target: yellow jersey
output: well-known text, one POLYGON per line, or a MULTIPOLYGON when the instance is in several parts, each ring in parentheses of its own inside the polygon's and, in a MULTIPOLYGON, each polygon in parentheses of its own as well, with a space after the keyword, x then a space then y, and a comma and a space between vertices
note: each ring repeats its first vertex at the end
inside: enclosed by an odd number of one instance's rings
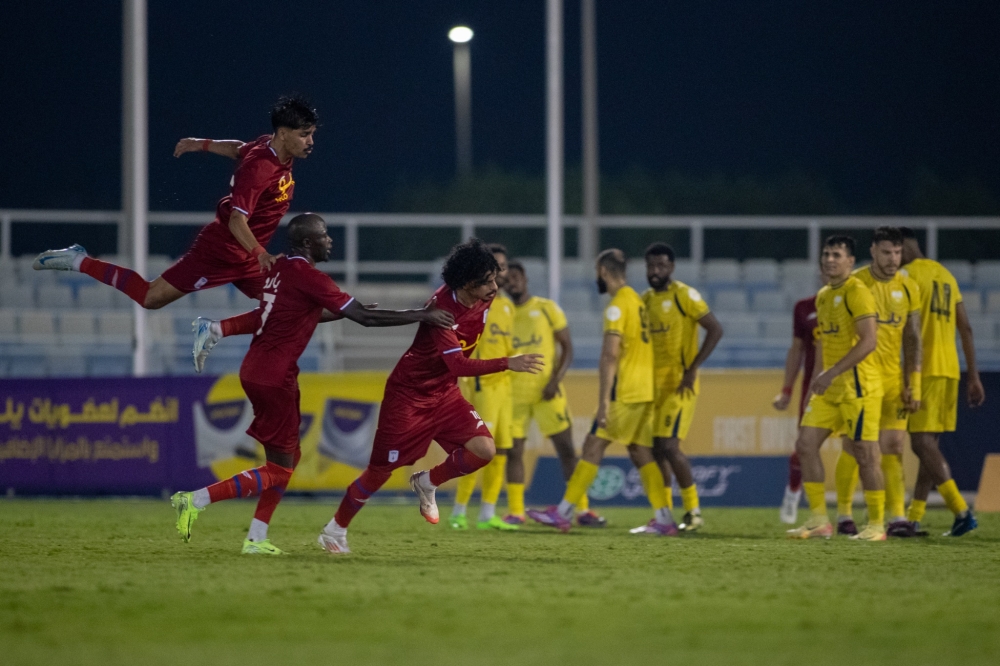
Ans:
POLYGON ((864 283, 870 290, 875 300, 877 323, 877 346, 873 355, 880 369, 884 388, 902 386, 903 377, 900 359, 902 347, 903 331, 911 313, 920 313, 920 290, 915 281, 899 272, 887 280, 881 280, 875 277, 869 265, 855 270, 853 275, 864 283))
POLYGON ((604 311, 603 330, 605 334, 610 333, 620 336, 621 342, 616 375, 612 389, 611 400, 626 403, 652 402, 654 395, 654 361, 646 309, 642 299, 631 287, 625 285, 618 290, 604 311))
POLYGON ((921 334, 923 347, 922 376, 938 376, 959 379, 960 369, 956 341, 956 305, 962 302, 962 296, 954 276, 938 262, 927 258, 919 258, 905 265, 901 271, 915 281, 920 289, 921 334))
MULTIPOLYGON (((855 346, 859 339, 855 326, 855 321, 878 316, 873 294, 861 280, 850 275, 846 281, 835 287, 827 284, 816 295, 817 317, 817 337, 822 346, 823 370, 829 369, 838 362, 855 346)), ((852 368, 842 373, 834 379, 825 394, 833 401, 883 395, 880 371, 873 352, 852 368)))
POLYGON ((522 373, 514 373, 511 384, 515 390, 533 391, 547 384, 557 364, 556 346, 554 334, 567 328, 567 319, 562 309, 552 300, 532 295, 524 304, 514 306, 512 346, 514 354, 538 353, 544 357, 544 367, 538 374, 522 373))
MULTIPOLYGON (((499 292, 491 304, 487 314, 482 335, 471 357, 484 360, 513 356, 512 338, 514 314, 514 303, 506 296, 499 292)), ((496 373, 469 379, 479 386, 490 386, 509 385, 511 371, 496 373)))
POLYGON ((697 322, 711 311, 698 290, 674 279, 663 291, 647 290, 642 295, 648 315, 654 356, 656 384, 661 388, 674 389, 679 386, 684 372, 698 353, 699 339, 697 322))

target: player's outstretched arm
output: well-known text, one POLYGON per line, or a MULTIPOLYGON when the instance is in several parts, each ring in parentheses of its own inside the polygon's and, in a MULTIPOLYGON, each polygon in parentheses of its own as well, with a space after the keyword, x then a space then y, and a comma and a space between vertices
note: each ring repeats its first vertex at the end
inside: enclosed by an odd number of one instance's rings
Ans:
POLYGON ((197 138, 183 138, 178 141, 173 154, 175 158, 189 152, 208 152, 227 157, 235 160, 239 158, 239 150, 246 143, 238 140, 216 140, 197 138))
POLYGON ((520 372, 532 374, 538 374, 544 366, 544 357, 540 354, 525 354, 508 358, 508 369, 514 372, 520 372))
POLYGON ((377 327, 400 326, 415 323, 426 323, 441 328, 450 329, 454 324, 454 319, 450 312, 434 307, 431 302, 422 309, 408 310, 380 310, 367 308, 355 300, 341 311, 344 317, 366 327, 377 327))
POLYGON ((977 407, 985 403, 985 390, 979 376, 974 343, 973 334, 964 303, 960 302, 956 304, 956 325, 960 336, 967 367, 967 399, 970 407, 977 407))

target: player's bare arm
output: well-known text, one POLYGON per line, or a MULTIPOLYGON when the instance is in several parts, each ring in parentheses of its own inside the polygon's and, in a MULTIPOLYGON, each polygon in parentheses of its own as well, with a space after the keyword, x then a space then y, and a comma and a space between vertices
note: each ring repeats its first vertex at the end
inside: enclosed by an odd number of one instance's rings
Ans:
POLYGON ((176 158, 186 153, 193 152, 208 152, 235 160, 239 158, 239 150, 246 143, 238 140, 217 140, 198 138, 184 138, 179 140, 175 147, 173 155, 176 158))
POLYGON ((967 367, 967 400, 970 407, 979 407, 985 402, 985 391, 979 375, 974 344, 973 334, 964 304, 960 301, 956 306, 956 325, 960 336, 967 367))
POLYGON ((712 313, 706 313, 697 323, 706 330, 706 336, 698 353, 684 373, 677 393, 681 394, 687 391, 693 391, 699 367, 705 362, 721 339, 724 332, 722 327, 712 313))
POLYGON ((915 385, 919 378, 921 370, 922 348, 920 316, 919 312, 910 312, 903 330, 904 387, 901 393, 902 400, 908 411, 915 414, 920 408, 920 397, 919 386, 915 385))
POLYGON ((572 362, 574 353, 571 337, 568 327, 553 333, 553 336, 560 350, 559 361, 542 393, 543 400, 551 400, 559 394, 559 386, 572 362))
POLYGON ((812 381, 810 387, 810 393, 821 395, 827 390, 835 378, 849 369, 855 366, 875 350, 877 342, 877 322, 873 315, 860 318, 855 321, 855 330, 859 338, 857 342, 845 356, 827 370, 818 373, 812 381))
POLYGON ((791 401, 792 389, 797 378, 803 361, 804 352, 802 341, 799 337, 793 337, 791 345, 786 355, 785 372, 782 391, 773 399, 772 404, 778 411, 783 411, 787 408, 791 401))
POLYGON ((508 358, 508 369, 514 372, 520 372, 532 374, 537 374, 544 368, 544 357, 540 354, 525 354, 508 358))
POLYGON ((415 323, 426 323, 440 328, 449 329, 455 324, 452 314, 436 307, 431 303, 420 309, 406 310, 385 310, 371 309, 353 300, 342 312, 343 317, 351 320, 365 327, 379 327, 400 326, 415 323))
POLYGON ((607 427, 607 416, 610 405, 612 388, 617 371, 618 361, 621 349, 621 338, 616 332, 606 332, 603 338, 601 354, 599 361, 599 402, 595 419, 599 427, 603 428, 607 427))
POLYGON ((231 214, 228 226, 232 234, 246 251, 256 257, 260 266, 261 273, 266 273, 277 260, 277 256, 269 254, 259 243, 249 227, 247 216, 235 209, 231 214))

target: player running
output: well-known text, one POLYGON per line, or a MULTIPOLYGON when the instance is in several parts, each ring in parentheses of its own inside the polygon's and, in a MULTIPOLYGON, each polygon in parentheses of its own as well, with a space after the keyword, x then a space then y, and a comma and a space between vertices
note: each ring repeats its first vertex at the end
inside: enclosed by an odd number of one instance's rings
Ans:
MULTIPOLYGON (((894 227, 880 227, 875 230, 871 248, 872 264, 854 271, 853 275, 866 284, 873 294, 877 311, 877 346, 871 357, 880 369, 883 388, 879 434, 882 473, 885 481, 887 524, 886 534, 891 536, 910 527, 905 517, 905 492, 902 460, 908 416, 919 408, 921 394, 920 288, 914 281, 900 272, 903 238, 901 231, 894 227), (899 360, 902 349, 904 360, 902 367, 899 360)), ((858 476, 858 468, 852 441, 846 439, 837 461, 835 474, 838 501, 837 534, 853 535, 858 533, 852 514, 853 498, 858 476)))
POLYGON ((675 255, 673 248, 666 243, 653 243, 645 252, 647 282, 651 286, 642 296, 649 319, 655 366, 655 406, 653 430, 653 453, 664 475, 666 508, 671 512, 673 504, 670 470, 678 478, 685 514, 678 528, 682 531, 695 531, 703 526, 697 489, 692 475, 690 462, 680 448, 680 442, 686 438, 692 422, 700 386, 697 373, 722 337, 723 329, 697 290, 673 278, 675 255), (705 328, 706 336, 699 350, 698 339, 698 326, 705 328))
MULTIPOLYGON (((508 455, 507 482, 509 513, 503 520, 513 525, 522 525, 525 521, 524 491, 525 473, 523 457, 528 429, 532 418, 536 421, 543 436, 550 438, 558 456, 564 477, 568 482, 578 462, 572 436, 572 421, 562 381, 573 360, 573 347, 565 314, 555 301, 530 294, 524 266, 517 262, 509 262, 506 288, 515 305, 512 345, 515 351, 541 354, 545 364, 543 371, 535 375, 519 374, 512 377, 513 401, 513 420, 512 424, 513 446, 508 455)), ((576 507, 576 524, 586 527, 602 527, 607 523, 604 518, 589 510, 589 501, 585 492, 576 507)))
POLYGON ((977 528, 977 522, 951 476, 950 469, 939 447, 940 433, 956 431, 960 369, 955 339, 957 331, 960 336, 967 366, 967 400, 970 407, 978 407, 985 402, 985 392, 977 368, 973 334, 957 282, 952 274, 938 262, 924 257, 913 230, 905 227, 901 229, 904 238, 902 254, 903 271, 919 285, 921 292, 920 312, 922 348, 923 399, 918 410, 910 416, 908 427, 913 450, 920 460, 920 468, 908 514, 909 530, 901 529, 896 532, 897 537, 917 534, 926 509, 926 501, 932 485, 936 487, 956 519, 946 536, 960 536, 977 528))
POLYGON ((274 132, 247 143, 233 140, 183 139, 175 147, 174 157, 193 151, 208 151, 238 160, 229 194, 219 201, 214 221, 203 228, 188 251, 161 275, 151 282, 129 269, 89 257, 83 247, 76 244, 64 249, 44 251, 33 261, 34 270, 58 270, 82 272, 120 291, 144 308, 159 309, 191 292, 231 283, 253 300, 260 299, 268 270, 277 259, 265 249, 290 205, 294 192, 292 169, 295 158, 304 159, 311 153, 318 118, 315 110, 300 97, 282 97, 271 109, 271 120, 274 132))
MULTIPOLYGON (((506 523, 494 512, 502 487, 508 452, 511 447, 511 423, 512 413, 510 373, 505 371, 487 375, 461 378, 459 383, 463 396, 470 402, 493 436, 497 453, 482 472, 481 504, 476 529, 517 530, 518 526, 506 523)), ((473 359, 486 360, 513 356, 512 337, 514 304, 499 290, 489 308, 482 336, 471 355, 473 359)), ((469 474, 458 479, 454 506, 448 523, 453 529, 468 530, 466 509, 475 487, 477 474, 469 474)), ((487 245, 499 265, 496 282, 499 289, 505 288, 507 269, 507 250, 503 245, 494 243, 487 245)))
POLYGON ((598 292, 611 294, 612 298, 604 313, 604 334, 599 365, 599 393, 598 406, 592 428, 583 445, 582 455, 568 483, 564 497, 558 506, 551 506, 544 510, 528 510, 527 515, 537 522, 566 532, 570 530, 575 508, 597 476, 605 450, 613 441, 627 445, 630 456, 639 473, 648 498, 654 510, 654 517, 641 533, 664 536, 679 534, 671 512, 666 507, 666 489, 662 473, 653 454, 652 423, 654 404, 653 350, 650 340, 648 318, 643 300, 626 282, 626 257, 620 249, 608 249, 599 254, 596 264, 598 292))
POLYGON ((851 275, 855 261, 853 237, 832 235, 826 239, 822 251, 822 268, 830 282, 817 293, 818 352, 823 364, 823 371, 814 377, 810 386, 810 397, 795 446, 802 465, 804 490, 811 510, 811 516, 801 527, 787 531, 790 538, 832 537, 833 533, 826 506, 823 462, 820 456, 820 447, 831 434, 843 429, 852 441, 865 493, 869 522, 865 529, 851 538, 863 540, 885 540, 884 517, 885 493, 878 446, 879 418, 883 394, 880 373, 871 354, 877 346, 877 312, 874 297, 862 281, 851 275))
POLYGON ((315 268, 315 263, 328 260, 332 245, 324 220, 320 216, 308 213, 294 217, 288 226, 289 252, 287 257, 279 257, 268 273, 259 308, 238 318, 242 327, 255 334, 240 370, 241 384, 254 409, 254 419, 246 433, 264 445, 267 463, 193 492, 178 492, 170 499, 177 512, 176 526, 184 541, 190 541, 192 524, 208 504, 233 498, 259 496, 258 505, 242 550, 244 554, 282 554, 267 538, 268 525, 300 457, 299 439, 300 417, 297 361, 307 345, 325 310, 339 314, 364 326, 396 326, 419 322, 449 330, 454 321, 451 314, 428 306, 421 310, 387 311, 365 308, 344 292, 325 274, 315 268))
POLYGON ((421 325, 411 346, 396 365, 387 382, 369 465, 357 480, 350 485, 335 515, 318 537, 319 545, 331 553, 348 553, 347 530, 351 521, 369 499, 390 477, 393 470, 413 464, 425 455, 433 439, 449 454, 445 461, 430 470, 413 473, 409 484, 420 500, 420 512, 428 522, 435 524, 440 520, 435 498, 435 489, 450 479, 473 473, 488 464, 496 454, 493 436, 475 409, 463 397, 456 383, 456 377, 484 375, 506 371, 536 373, 542 369, 542 359, 537 353, 484 360, 468 359, 481 339, 489 307, 498 292, 496 281, 499 265, 493 253, 477 238, 454 247, 445 263, 442 274, 445 284, 435 292, 431 302, 454 316, 455 324, 450 330, 421 325))

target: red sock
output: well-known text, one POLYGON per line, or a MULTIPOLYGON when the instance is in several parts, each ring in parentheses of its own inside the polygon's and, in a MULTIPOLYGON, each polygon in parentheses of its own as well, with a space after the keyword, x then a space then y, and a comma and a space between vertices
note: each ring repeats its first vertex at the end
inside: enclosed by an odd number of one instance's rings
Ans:
POLYGON ((287 485, 293 470, 268 462, 264 466, 244 471, 232 477, 208 486, 209 497, 212 503, 228 499, 248 497, 259 495, 269 488, 280 485, 287 485))
POLYGON ((354 517, 363 507, 369 497, 380 488, 391 477, 391 471, 376 469, 368 467, 356 481, 350 485, 335 515, 336 523, 345 529, 354 517))
POLYGON ((145 306, 145 300, 150 284, 137 273, 129 269, 88 257, 84 257, 80 266, 80 272, 84 273, 103 283, 116 288, 141 306, 145 306))
POLYGON ((253 334, 260 326, 260 312, 256 310, 244 313, 219 321, 223 337, 245 334, 253 334))
POLYGON ((451 479, 470 474, 487 465, 490 461, 479 457, 466 449, 462 448, 453 451, 445 461, 430 470, 429 479, 434 486, 439 486, 451 479))
MULTIPOLYGON (((269 523, 277 506, 281 500, 290 480, 290 474, 288 478, 284 483, 275 485, 263 491, 260 495, 255 512, 254 518, 265 523, 269 523)), ((301 457, 301 451, 296 451, 292 469, 295 469, 301 457)))
POLYGON ((788 487, 794 492, 798 492, 802 484, 802 471, 800 461, 797 452, 791 455, 789 459, 789 476, 788 487))

